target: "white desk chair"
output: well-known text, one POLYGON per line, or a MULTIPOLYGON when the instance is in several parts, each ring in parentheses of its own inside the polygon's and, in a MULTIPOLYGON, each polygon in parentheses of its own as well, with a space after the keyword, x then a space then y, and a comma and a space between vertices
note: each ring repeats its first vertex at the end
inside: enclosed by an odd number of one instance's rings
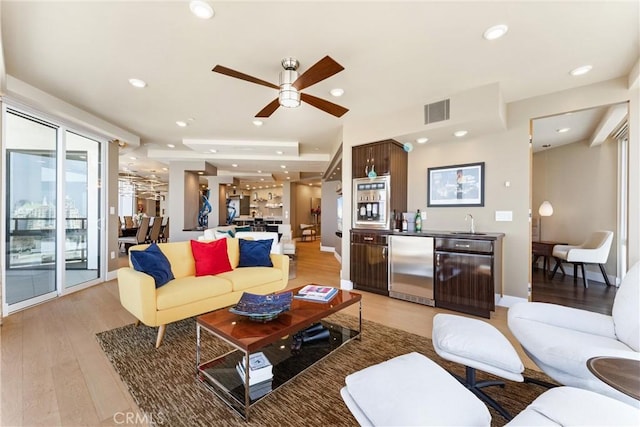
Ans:
POLYGON ((308 237, 311 241, 316 239, 316 226, 313 224, 300 224, 301 233, 302 237, 302 241, 305 241, 308 237))

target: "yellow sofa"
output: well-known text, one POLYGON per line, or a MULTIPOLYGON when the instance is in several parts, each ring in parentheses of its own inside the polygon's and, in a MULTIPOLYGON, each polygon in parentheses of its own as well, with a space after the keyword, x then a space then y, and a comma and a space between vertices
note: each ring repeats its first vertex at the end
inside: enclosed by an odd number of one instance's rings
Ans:
MULTIPOLYGON (((129 267, 119 269, 117 274, 120 299, 122 306, 147 326, 159 326, 156 344, 156 348, 160 346, 167 324, 173 322, 235 304, 244 292, 259 294, 269 294, 285 288, 288 282, 289 268, 289 258, 285 255, 269 254, 274 267, 249 267, 237 268, 239 261, 239 239, 229 238, 227 242, 227 253, 233 270, 213 276, 195 276, 195 263, 189 241, 157 244, 171 264, 171 269, 175 278, 166 284, 156 289, 153 277, 142 272, 136 271, 129 261, 129 267)), ((145 250, 149 244, 131 246, 130 251, 145 250)))

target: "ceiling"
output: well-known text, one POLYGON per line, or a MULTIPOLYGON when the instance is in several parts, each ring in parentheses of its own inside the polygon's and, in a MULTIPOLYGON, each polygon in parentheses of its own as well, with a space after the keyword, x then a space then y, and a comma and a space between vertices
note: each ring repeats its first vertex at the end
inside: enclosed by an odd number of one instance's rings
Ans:
POLYGON ((451 2, 350 1, 301 2, 243 1, 211 2, 216 15, 207 21, 194 17, 187 1, 2 1, 0 5, 4 60, 8 74, 139 136, 142 145, 129 144, 121 150, 120 169, 166 182, 171 161, 205 160, 217 167, 220 174, 235 175, 243 184, 277 183, 289 180, 317 181, 340 143, 342 126, 350 120, 365 120, 412 105, 442 99, 450 94, 497 82, 506 103, 628 75, 639 56, 639 1, 571 1, 555 2, 495 1, 451 2), (328 54, 346 69, 303 91, 350 109, 339 119, 304 103, 299 108, 280 108, 259 127, 253 125, 254 115, 278 95, 274 89, 211 72, 219 64, 278 85, 281 59, 292 55, 300 61, 300 74, 328 54), (508 24, 509 32, 499 40, 485 41, 481 35, 490 25, 508 24), (569 71, 586 63, 593 66, 591 73, 578 77, 570 76, 569 71), (127 81, 136 77, 148 83, 144 89, 133 88, 127 81), (328 92, 335 87, 344 89, 344 96, 335 99, 328 92), (187 127, 176 126, 176 121, 186 121, 187 127))

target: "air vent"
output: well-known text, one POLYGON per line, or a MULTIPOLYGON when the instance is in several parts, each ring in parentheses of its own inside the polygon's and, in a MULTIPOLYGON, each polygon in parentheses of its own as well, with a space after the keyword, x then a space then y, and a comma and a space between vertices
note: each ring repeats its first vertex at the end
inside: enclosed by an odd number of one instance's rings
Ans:
POLYGON ((450 99, 446 99, 434 103, 428 104, 424 106, 425 124, 428 124, 442 121, 450 119, 450 99))

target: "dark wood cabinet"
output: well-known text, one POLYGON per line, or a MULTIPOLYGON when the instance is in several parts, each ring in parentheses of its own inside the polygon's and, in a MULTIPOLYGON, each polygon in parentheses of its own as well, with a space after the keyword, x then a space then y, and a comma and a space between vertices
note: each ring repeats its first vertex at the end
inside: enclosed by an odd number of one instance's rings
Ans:
POLYGON ((390 175, 390 212, 396 211, 403 212, 407 210, 407 196, 408 186, 407 182, 408 166, 408 160, 407 153, 404 149, 401 143, 394 140, 385 140, 352 147, 352 178, 362 178, 367 177, 367 172, 373 168, 378 176, 386 175, 390 175))
POLYGON ((387 234, 364 230, 351 230, 350 257, 350 264, 351 280, 355 289, 363 290, 388 296, 388 255, 387 234))
POLYGON ((490 313, 495 310, 495 293, 501 282, 501 238, 493 241, 437 238, 435 242, 435 264, 434 293, 436 306, 474 315, 490 318, 490 313))

